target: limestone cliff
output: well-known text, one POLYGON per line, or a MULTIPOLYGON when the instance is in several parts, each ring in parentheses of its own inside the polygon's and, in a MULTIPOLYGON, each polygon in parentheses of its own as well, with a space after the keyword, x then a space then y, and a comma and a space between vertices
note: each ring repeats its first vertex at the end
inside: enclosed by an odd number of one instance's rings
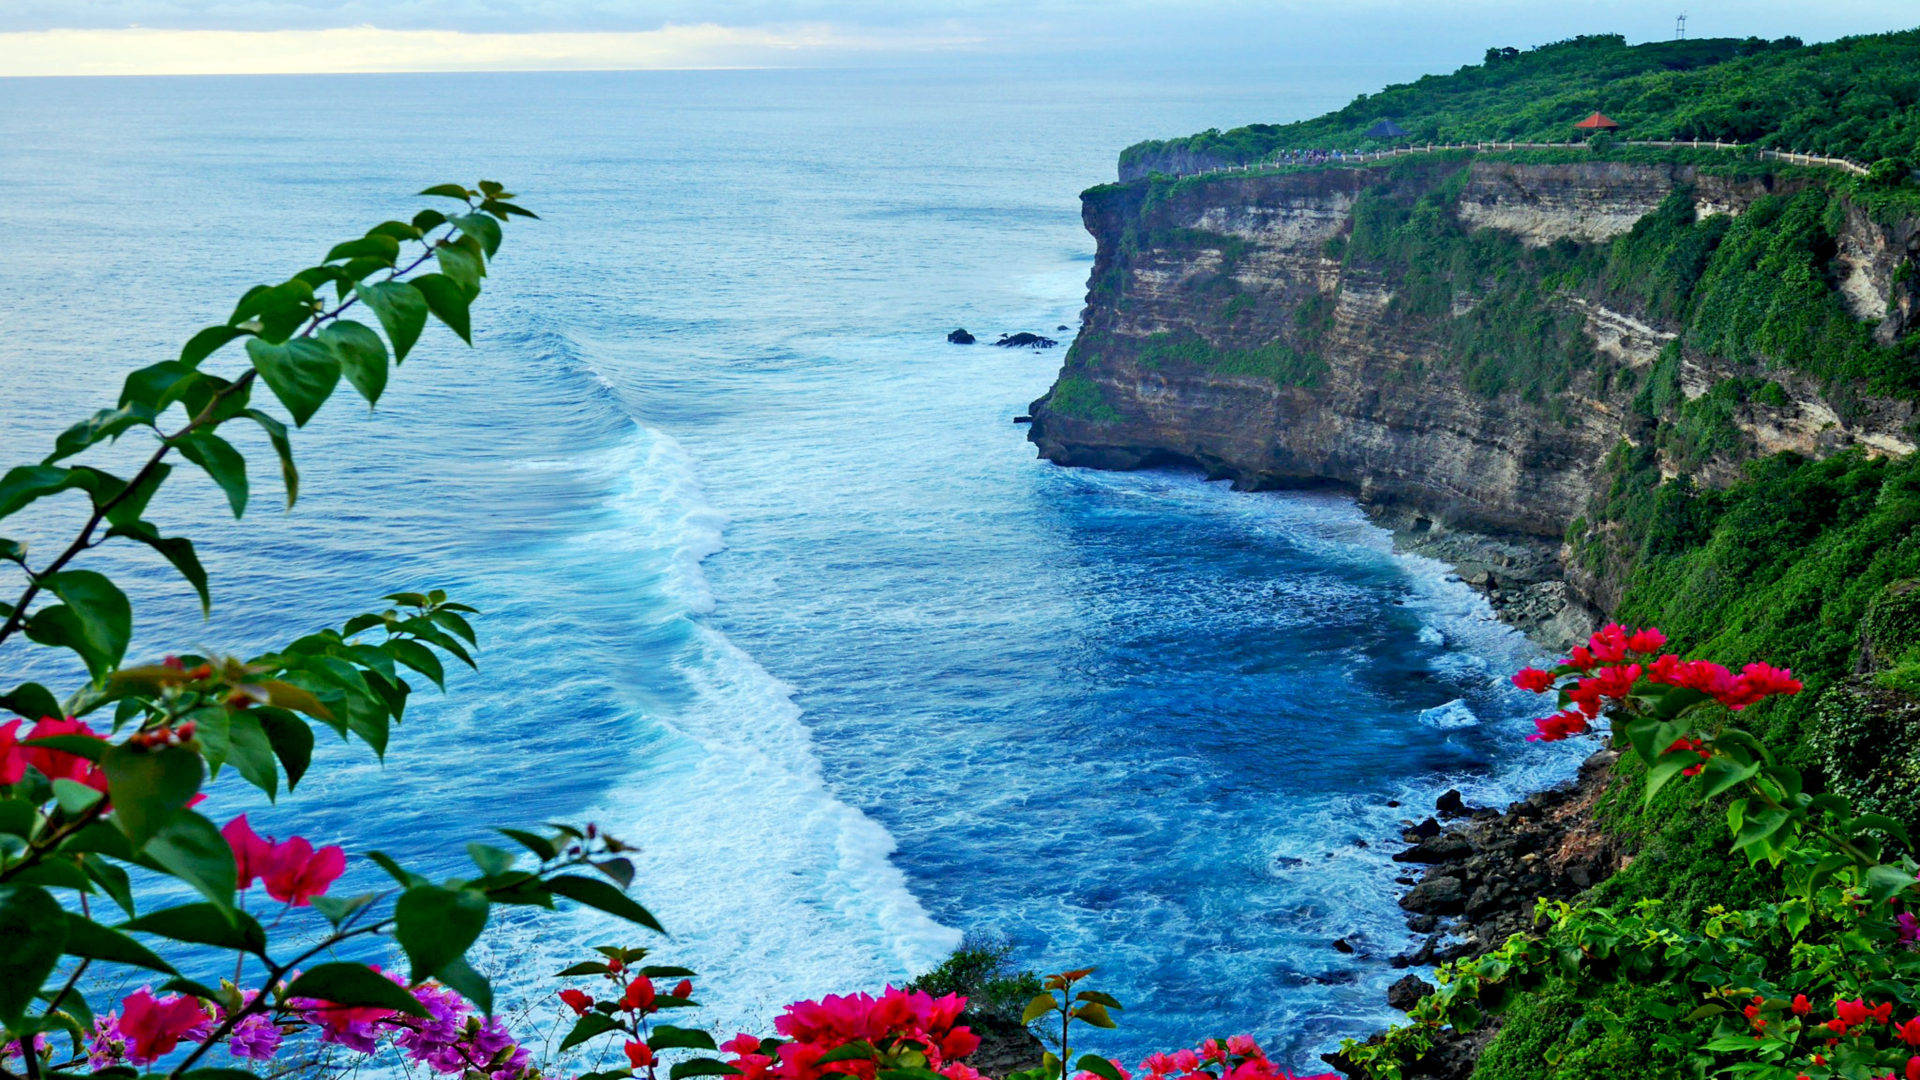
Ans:
MULTIPOLYGON (((1745 380, 1715 414, 1725 431, 1674 462, 1711 482, 1734 475, 1745 457, 1787 449, 1818 456, 1855 445, 1883 455, 1913 451, 1911 403, 1861 394, 1761 357, 1730 358, 1682 344, 1683 317, 1654 311, 1661 299, 1591 284, 1558 267, 1599 264, 1598 247, 1677 199, 1691 200, 1692 218, 1742 214, 1759 200, 1815 182, 1760 174, 1730 179, 1689 166, 1591 162, 1556 164, 1436 158, 1384 168, 1126 181, 1086 192, 1082 217, 1099 244, 1082 328, 1055 387, 1033 407, 1032 441, 1055 463, 1111 468, 1188 464, 1250 488, 1332 484, 1447 525, 1558 540, 1587 505, 1617 444, 1647 438, 1647 388, 1664 378, 1684 406, 1729 380, 1745 380), (1457 237, 1448 249, 1417 245, 1420 231, 1457 237), (1369 255, 1391 243, 1412 254, 1397 261, 1369 255)), ((1914 226, 1886 226, 1849 207, 1828 266, 1833 289, 1884 344, 1916 326, 1912 273, 1900 269, 1920 248, 1914 226)))

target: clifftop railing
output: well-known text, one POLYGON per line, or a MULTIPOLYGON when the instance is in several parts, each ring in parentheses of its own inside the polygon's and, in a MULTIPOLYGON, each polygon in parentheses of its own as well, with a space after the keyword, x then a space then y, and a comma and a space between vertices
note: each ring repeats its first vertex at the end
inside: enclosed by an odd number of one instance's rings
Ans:
MULTIPOLYGON (((1479 152, 1542 149, 1564 150, 1590 148, 1585 141, 1546 142, 1480 141, 1402 147, 1380 151, 1302 151, 1298 157, 1183 171, 1167 174, 1178 177, 1234 173, 1254 173, 1276 168, 1365 163, 1412 155, 1470 150, 1479 152)), ((1622 140, 1614 145, 1666 148, 1708 149, 1750 152, 1761 158, 1805 165, 1836 168, 1854 175, 1865 176, 1870 172, 1866 166, 1848 159, 1766 149, 1756 149, 1750 144, 1696 140, 1622 140)))

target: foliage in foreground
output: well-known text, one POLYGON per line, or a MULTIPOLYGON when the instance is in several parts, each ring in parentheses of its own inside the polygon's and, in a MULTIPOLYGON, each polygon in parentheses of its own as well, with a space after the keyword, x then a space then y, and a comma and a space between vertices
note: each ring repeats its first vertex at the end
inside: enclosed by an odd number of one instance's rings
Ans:
MULTIPOLYGON (((1716 905, 1695 920, 1651 900, 1623 910, 1595 904, 1539 903, 1539 933, 1516 935, 1492 954, 1442 967, 1439 989, 1410 1010, 1410 1022, 1371 1044, 1347 1043, 1343 1051, 1371 1076, 1392 1078, 1430 1049, 1445 1028, 1465 1032, 1519 1002, 1531 1008, 1526 1035, 1549 1070, 1585 1049, 1575 1034, 1604 1039, 1650 1017, 1658 1029, 1637 1047, 1640 1062, 1663 1074, 1748 1076, 1768 1080, 1875 1080, 1886 1075, 1920 1077, 1920 889, 1906 824, 1883 815, 1859 813, 1838 795, 1808 791, 1804 775, 1730 720, 1771 697, 1798 695, 1803 685, 1787 671, 1754 662, 1737 674, 1715 663, 1660 652, 1667 638, 1658 630, 1629 631, 1616 624, 1605 628, 1553 670, 1524 669, 1513 680, 1523 690, 1556 694, 1561 710, 1537 721, 1534 739, 1554 741, 1585 734, 1604 712, 1612 717, 1612 740, 1645 765, 1648 802, 1675 781, 1695 786, 1700 801, 1732 796, 1724 811, 1734 851, 1781 874, 1786 887, 1780 900, 1737 909, 1716 905), (1519 992, 1543 989, 1579 1008, 1553 1016, 1519 992)), ((1502 1067, 1497 1053, 1482 1066, 1502 1067)))

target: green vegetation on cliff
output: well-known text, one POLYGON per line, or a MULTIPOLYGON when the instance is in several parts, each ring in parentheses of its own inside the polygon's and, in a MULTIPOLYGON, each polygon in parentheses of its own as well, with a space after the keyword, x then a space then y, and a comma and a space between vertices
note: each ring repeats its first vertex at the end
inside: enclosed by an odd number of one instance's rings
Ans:
POLYGON ((1620 35, 1588 35, 1528 50, 1490 49, 1485 62, 1360 96, 1345 108, 1312 119, 1285 125, 1262 124, 1138 144, 1122 152, 1122 167, 1181 152, 1228 163, 1258 162, 1283 149, 1353 149, 1375 145, 1362 134, 1379 119, 1391 118, 1410 134, 1399 143, 1478 141, 1559 141, 1573 137, 1572 123, 1597 107, 1618 121, 1627 138, 1724 140, 1873 161, 1912 158, 1920 146, 1920 64, 1920 30, 1854 37, 1807 47, 1795 39, 1704 39, 1628 45, 1620 35))

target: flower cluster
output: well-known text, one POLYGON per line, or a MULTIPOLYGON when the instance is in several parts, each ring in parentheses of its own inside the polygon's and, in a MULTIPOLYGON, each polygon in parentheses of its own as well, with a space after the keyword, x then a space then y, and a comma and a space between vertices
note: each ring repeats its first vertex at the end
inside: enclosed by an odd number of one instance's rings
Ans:
MULTIPOLYGON (((1240 1034, 1226 1040, 1206 1039, 1197 1048, 1149 1055, 1141 1064, 1141 1069, 1153 1080, 1340 1080, 1337 1073, 1318 1074, 1310 1077, 1297 1077, 1271 1061, 1250 1035, 1240 1034)), ((1075 1080, 1098 1080, 1089 1073, 1081 1073, 1075 1080)), ((1133 1075, 1119 1068, 1123 1080, 1131 1080, 1133 1075)))
POLYGON ((20 745, 25 741, 63 735, 76 735, 100 739, 87 723, 72 717, 58 718, 44 717, 23 734, 19 731, 24 721, 16 719, 0 726, 0 785, 20 783, 25 777, 27 768, 36 769, 49 780, 68 779, 102 792, 107 791, 107 781, 101 768, 86 757, 47 747, 20 745))
POLYGON ((235 856, 239 889, 250 888, 258 877, 271 898, 293 906, 308 906, 314 896, 324 895, 344 871, 345 857, 342 847, 330 845, 316 849, 305 838, 297 837, 278 843, 254 834, 244 814, 230 822, 221 830, 235 856))
MULTIPOLYGON (((347 1007, 309 998, 284 998, 276 1005, 256 1007, 261 991, 247 991, 213 1012, 197 999, 186 995, 155 996, 145 987, 124 998, 118 1010, 96 1020, 89 1046, 89 1060, 95 1071, 116 1064, 149 1065, 186 1043, 203 1043, 232 1020, 224 1035, 230 1055, 247 1061, 273 1060, 288 1035, 309 1030, 321 1044, 337 1045, 362 1054, 375 1054, 388 1042, 412 1061, 444 1075, 482 1074, 489 1080, 534 1080, 540 1074, 529 1065, 529 1054, 496 1019, 473 1016, 466 1002, 456 993, 427 982, 409 991, 428 1014, 424 1019, 376 1007, 347 1007)), ((404 986, 403 978, 389 972, 386 977, 404 986)))
POLYGON ((832 1062, 830 1070, 821 1067, 819 1059, 847 1044, 863 1041, 884 1052, 906 1049, 924 1056, 926 1068, 952 1080, 979 1080, 979 1074, 961 1061, 979 1047, 979 1040, 968 1027, 956 1024, 967 1000, 954 994, 935 998, 923 992, 901 990, 890 986, 880 995, 854 994, 793 1003, 775 1021, 776 1030, 787 1039, 770 1048, 751 1035, 743 1033, 722 1046, 746 1080, 817 1080, 832 1071, 872 1080, 880 1066, 875 1061, 854 1059, 832 1062))
MULTIPOLYGON (((1736 712, 1774 695, 1796 695, 1803 687, 1790 671, 1759 663, 1748 664, 1737 674, 1717 663, 1701 660, 1686 661, 1671 653, 1656 655, 1668 638, 1656 628, 1631 630, 1619 624, 1610 624, 1591 635, 1586 645, 1576 647, 1556 672, 1526 667, 1511 678, 1516 687, 1538 694, 1559 689, 1567 706, 1553 715, 1535 720, 1536 731, 1528 741, 1557 741, 1585 733, 1609 702, 1623 702, 1645 684, 1691 689, 1736 712)), ((1698 766, 1688 769, 1688 775, 1698 774, 1698 766)), ((1704 752, 1704 747, 1680 747, 1704 752)))

